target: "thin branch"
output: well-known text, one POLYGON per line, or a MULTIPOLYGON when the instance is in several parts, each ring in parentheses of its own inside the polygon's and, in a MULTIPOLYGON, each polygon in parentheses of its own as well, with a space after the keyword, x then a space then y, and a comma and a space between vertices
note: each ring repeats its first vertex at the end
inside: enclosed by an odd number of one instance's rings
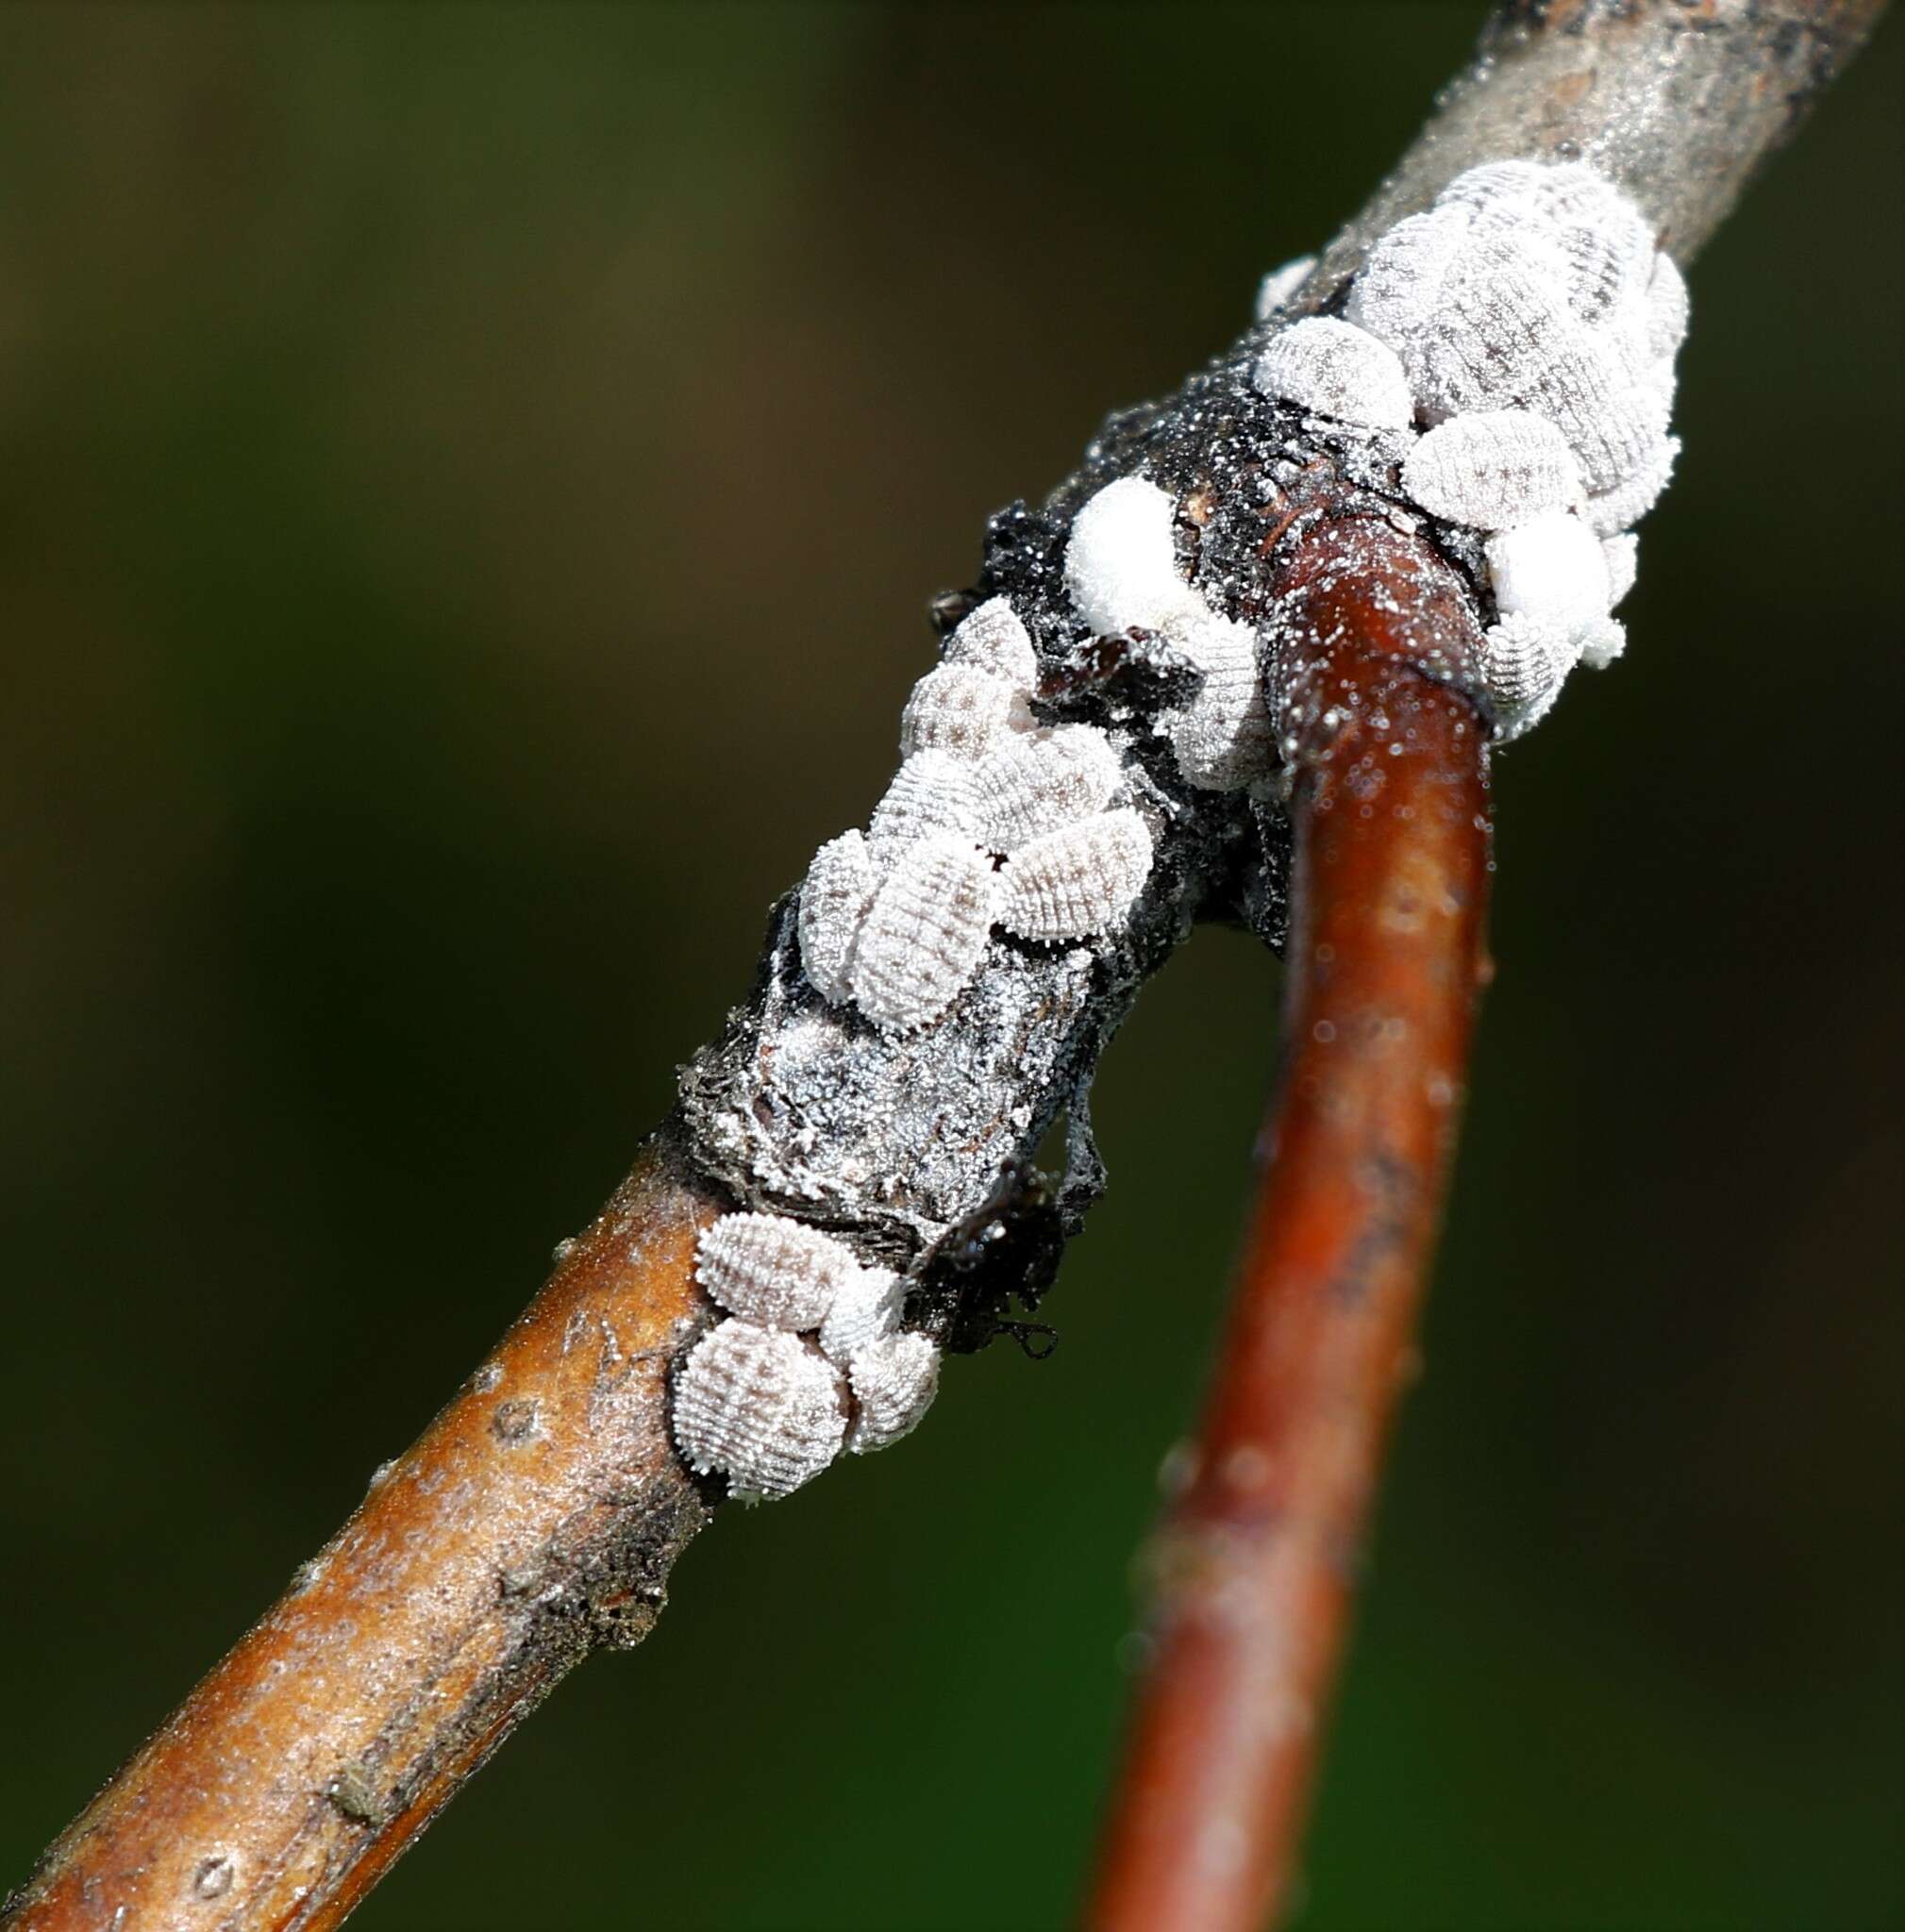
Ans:
POLYGON ((673 1559, 709 1519, 710 1506, 674 1455, 665 1416, 669 1361, 702 1305, 691 1274, 693 1236, 720 1209, 665 1137, 653 1144, 595 1223, 566 1248, 548 1284, 415 1444, 376 1477, 363 1504, 275 1607, 237 1645, 52 1847, 5 1922, 47 1932, 128 1926, 329 1927, 338 1924, 520 1721, 592 1647, 638 1643, 659 1617, 673 1559))
MULTIPOLYGON (((1397 692, 1394 658, 1461 656, 1462 615, 1407 566, 1331 572, 1321 559, 1341 527, 1304 546, 1283 582, 1309 601, 1310 634, 1337 641, 1312 671, 1340 701, 1337 735, 1306 733, 1295 802, 1296 858, 1282 1081, 1263 1141, 1273 1151, 1186 1488, 1168 1507, 1150 1550, 1156 1646, 1134 1712, 1086 1923, 1096 1932, 1253 1932, 1286 1907, 1388 1420, 1408 1362, 1465 1071, 1486 886, 1485 747, 1462 699, 1397 692), (1412 726, 1394 746, 1372 746, 1370 694, 1412 726), (1328 611, 1316 606, 1317 570, 1332 586, 1328 611), (1421 620, 1412 635, 1395 632, 1398 608, 1421 620)), ((1327 250, 1296 305, 1314 311, 1356 272, 1373 240, 1475 164, 1509 158, 1585 158, 1628 189, 1682 265, 1708 241, 1753 173, 1864 42, 1885 0, 1518 0, 1492 16, 1476 59, 1369 204, 1327 250)))
POLYGON ((1296 807, 1296 876, 1279 1092, 1263 1138, 1270 1160, 1195 1457, 1148 1551, 1155 1641, 1086 1923, 1096 1932, 1250 1932, 1288 1890, 1319 1728, 1339 1652, 1389 1413, 1406 1371, 1465 1076, 1487 891, 1486 724, 1465 697, 1415 671, 1427 651, 1460 660, 1475 633, 1462 589, 1425 545, 1389 531, 1335 525, 1301 548, 1287 579, 1314 635, 1337 639, 1312 672, 1330 698, 1307 734, 1296 807))
MULTIPOLYGON (((1334 597, 1370 637, 1372 591, 1421 561, 1373 534, 1372 519, 1407 512, 1383 464, 1252 388, 1253 331, 1163 403, 1111 418, 1081 471, 1035 510, 1019 504, 991 523, 978 585, 949 615, 1003 596, 1036 647, 1041 722, 1089 724, 1115 756, 1153 862, 1120 927, 1057 946, 990 936, 957 1000, 926 1028, 886 1030, 824 1001, 802 965, 794 899, 776 908, 755 991, 684 1078, 681 1112, 497 1351, 281 1601, 56 1843, 0 1924, 48 1932, 203 1924, 229 1932, 335 1926, 515 1724, 591 1646, 638 1642, 656 1618, 670 1564, 723 1491, 687 1476, 668 1434, 669 1375, 710 1316, 690 1274, 694 1232, 734 1205, 801 1216, 909 1281, 908 1321, 948 1347, 975 1344, 1048 1285, 1054 1249, 1101 1187, 1085 1101, 1099 1054, 1143 984, 1201 916, 1239 918, 1275 943, 1285 928, 1288 817, 1234 791, 1198 790, 1160 748, 1159 719, 1184 697, 1185 663, 1141 625, 1081 640, 1062 565, 1073 516, 1111 480, 1139 473, 1170 496, 1189 589, 1218 622, 1272 627, 1282 593, 1309 597, 1316 625, 1334 597), (1000 1199, 1061 1112, 1070 1125, 1069 1172, 1054 1204, 1000 1199), (1363 564, 1310 577, 1334 538, 1315 524, 1354 520, 1363 564), (1274 472, 1302 472, 1308 500, 1266 526, 1274 472)), ((1459 622, 1419 571, 1421 632, 1385 644, 1410 660, 1323 665, 1394 707, 1417 736, 1381 772, 1385 797, 1421 799, 1410 841, 1356 837, 1370 774, 1346 755, 1391 726, 1307 713, 1299 796, 1311 944, 1289 1133, 1294 1178, 1272 1182, 1292 1221, 1263 1237, 1253 1278, 1284 1282, 1301 1228, 1369 1229, 1369 1248, 1311 1279, 1366 1283, 1361 1317, 1313 1300, 1265 1328, 1240 1313, 1235 1396, 1222 1399, 1192 1548, 1206 1557, 1230 1492, 1265 1442, 1291 1444, 1292 1463, 1270 1474, 1313 1530, 1299 1551, 1311 1607, 1255 1648, 1303 1698, 1322 1693, 1347 1595, 1331 1565, 1353 1545, 1429 1228, 1448 1107, 1425 1086, 1391 1114, 1404 1193, 1379 1217, 1317 1154, 1344 1133, 1327 1080, 1413 1063, 1356 1034, 1364 998, 1447 1043, 1420 1066, 1460 1085, 1455 1040, 1480 886, 1459 918, 1433 910, 1478 847, 1479 757, 1466 700, 1412 667, 1460 681, 1459 622), (1414 918, 1429 919, 1459 977, 1419 1009, 1403 996, 1429 963, 1414 918), (1311 1469, 1319 1417, 1345 1431, 1331 1462, 1311 1469), (1318 945, 1339 948, 1326 984, 1318 945), (1313 1394, 1348 1389, 1342 1411, 1313 1394)), ((1503 11, 1479 65, 1366 214, 1335 243, 1304 296, 1314 307, 1353 266, 1370 235, 1478 158, 1585 152, 1630 190, 1685 256, 1877 13, 1876 0, 1531 0, 1503 11)), ((1306 1770, 1300 1744, 1231 1757, 1248 1775, 1216 1788, 1260 1891, 1287 1865, 1306 1770), (1278 1797, 1261 1799, 1256 1764, 1269 1761, 1278 1797)))
POLYGON ((1357 217, 1333 240, 1307 293, 1318 302, 1353 274, 1373 240, 1404 216, 1424 208, 1456 175, 1479 163, 1510 157, 1587 160, 1627 191, 1656 228, 1659 244, 1685 267, 1715 232, 1758 168, 1794 134, 1817 98, 1864 43, 1888 0, 1507 0, 1488 19, 1473 65, 1446 91, 1434 116, 1357 217))

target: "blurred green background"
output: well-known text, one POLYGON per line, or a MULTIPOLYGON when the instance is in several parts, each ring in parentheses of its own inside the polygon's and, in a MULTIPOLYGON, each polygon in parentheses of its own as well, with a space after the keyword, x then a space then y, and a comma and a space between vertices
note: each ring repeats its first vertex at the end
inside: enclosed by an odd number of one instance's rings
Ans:
MULTIPOLYGON (((1258 274, 1322 239, 1385 167, 1473 38, 1479 5, 1124 8, 9 6, 0 16, 0 612, 5 611, 0 1173, 8 1373, 0 1417, 0 1886, 8 1881, 319 1543, 530 1292, 554 1241, 585 1222, 750 973, 766 905, 884 784, 901 694, 930 659, 925 597, 972 576, 983 514, 1063 475, 1107 408, 1161 391, 1245 323, 1258 274)), ((1900 505, 1904 34, 1895 19, 1695 272, 1680 479, 1645 534, 1629 654, 1499 763, 1498 962, 1419 1384, 1407 1407, 1308 1864, 1306 1928, 1877 1928, 1905 1914, 1905 1576, 1901 1576, 1900 505)), ((1239 937, 1209 933, 1153 987, 1104 1068, 1097 1108, 1114 1182, 1049 1303, 1063 1347, 1042 1367, 1005 1348, 954 1367, 929 1428, 777 1508, 727 1518, 685 1557, 657 1637, 565 1686, 364 1909, 372 1927, 996 1928, 1062 1924, 1087 1853, 1131 1658, 1128 1562, 1204 1372, 1273 1044, 1277 970, 1239 937)))

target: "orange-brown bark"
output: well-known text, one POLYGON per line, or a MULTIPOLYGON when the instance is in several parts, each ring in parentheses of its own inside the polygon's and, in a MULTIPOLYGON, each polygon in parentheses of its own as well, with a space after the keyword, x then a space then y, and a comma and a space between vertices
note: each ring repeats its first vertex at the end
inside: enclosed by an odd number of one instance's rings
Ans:
POLYGON ((1337 525, 1306 542, 1288 575, 1312 636, 1338 641, 1311 675, 1329 700, 1305 739, 1296 808, 1296 884, 1288 978, 1285 1060, 1271 1120, 1262 1191, 1193 1464, 1150 1548, 1155 1648, 1139 1699, 1087 1923, 1094 1932, 1251 1932, 1286 1896, 1387 1424, 1407 1369, 1465 1074, 1481 955, 1488 868, 1484 726, 1467 699, 1412 667, 1431 645, 1460 663, 1473 625, 1459 591, 1431 555, 1379 527, 1337 525))
POLYGON ((671 1449, 664 1414, 668 1363, 699 1299, 691 1275, 694 1235, 719 1209, 659 1139, 594 1224, 567 1249, 542 1292, 411 1449, 382 1472, 344 1528, 60 1838, 0 1923, 23 1932, 97 1932, 136 1926, 314 1932, 340 1923, 525 1714, 594 1644, 639 1642, 660 1612, 669 1565, 710 1511, 671 1449))

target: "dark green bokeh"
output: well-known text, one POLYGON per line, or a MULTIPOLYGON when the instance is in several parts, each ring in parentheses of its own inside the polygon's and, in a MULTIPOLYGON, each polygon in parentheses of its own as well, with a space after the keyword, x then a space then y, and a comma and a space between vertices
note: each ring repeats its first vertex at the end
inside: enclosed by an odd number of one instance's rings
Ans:
MULTIPOLYGON (((983 512, 1063 475, 1107 407, 1161 391, 1242 325, 1258 274, 1326 235, 1398 148, 1474 34, 1477 7, 1313 5, 1227 10, 10 8, 0 17, 0 603, 8 634, 0 782, 10 939, 0 957, 8 1396, 0 1410, 0 1887, 310 1553, 528 1294, 553 1241, 586 1221, 748 973, 766 905, 883 784, 900 694, 928 660, 925 594, 971 576, 983 512)), ((1629 654, 1500 763, 1496 982, 1417 1389, 1403 1425, 1310 1857, 1308 1928, 1880 1927, 1905 1914, 1899 1107, 1901 55, 1895 21, 1696 271, 1680 479, 1645 534, 1629 654)), ((1113 1185, 1050 1306, 1064 1345, 1042 1369, 1002 1350, 955 1367, 928 1429, 781 1507, 724 1519, 679 1566, 671 1613, 642 1653, 593 1662, 507 1750, 361 1914, 364 1927, 991 1928, 1061 1924, 1086 1855, 1129 1661, 1128 1562, 1204 1371, 1273 1043, 1275 969, 1237 937, 1211 933, 1150 990, 1098 1088, 1113 1185)))

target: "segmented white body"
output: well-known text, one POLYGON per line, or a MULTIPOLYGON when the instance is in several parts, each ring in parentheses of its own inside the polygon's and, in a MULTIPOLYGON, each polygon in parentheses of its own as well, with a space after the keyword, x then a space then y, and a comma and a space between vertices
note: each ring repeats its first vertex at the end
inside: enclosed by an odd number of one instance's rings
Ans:
POLYGON ((1510 161, 1473 169, 1450 184, 1428 212, 1408 218, 1378 240, 1350 291, 1345 314, 1395 349, 1407 370, 1418 414, 1426 421, 1509 407, 1526 408, 1554 422, 1571 441, 1590 490, 1607 491, 1647 461, 1664 434, 1664 398, 1671 395, 1672 360, 1686 325, 1684 286, 1672 264, 1655 254, 1651 230, 1629 198, 1587 165, 1510 161))
POLYGON ((1616 535, 1646 514, 1665 489, 1679 452, 1679 440, 1670 437, 1648 451, 1630 474, 1610 489, 1588 496, 1582 514, 1591 527, 1603 536, 1616 535))
POLYGON ((845 1441, 852 1453, 872 1453, 892 1445, 916 1427, 928 1409, 937 1391, 941 1354, 927 1337, 914 1332, 903 1332, 874 1340, 854 1355, 848 1375, 856 1406, 845 1441))
POLYGON ((718 1217, 697 1241, 697 1279, 727 1313, 685 1357, 672 1390, 672 1427, 677 1446, 696 1473, 726 1474, 734 1496, 757 1502, 783 1497, 824 1470, 845 1446, 863 1455, 896 1442, 923 1417, 936 1391, 940 1352, 929 1337, 899 1328, 905 1282, 888 1270, 862 1265, 845 1241, 790 1216, 742 1210, 718 1217))
POLYGON ((843 1369, 869 1343, 897 1330, 904 1294, 903 1279, 886 1270, 866 1267, 845 1284, 817 1329, 817 1341, 824 1354, 843 1369))
POLYGON ((1487 530, 1506 530, 1535 516, 1579 505, 1584 493, 1578 458, 1559 427, 1546 418, 1525 409, 1505 409, 1453 417, 1419 438, 1403 465, 1403 487, 1412 500, 1438 517, 1487 530))
POLYGON ((1029 693, 1037 688, 1037 660, 1027 627, 1005 597, 994 597, 978 606, 958 625, 945 641, 942 658, 948 663, 968 664, 1005 679, 1013 690, 1029 693))
POLYGON ((1391 345, 1406 372, 1417 422, 1429 426, 1402 463, 1403 490, 1430 514, 1493 533, 1485 549, 1496 616, 1479 679, 1498 708, 1500 737, 1517 736, 1544 713, 1574 661, 1604 666, 1622 652, 1626 631, 1610 612, 1632 585, 1636 550, 1627 531, 1665 488, 1679 446, 1668 431, 1676 358, 1689 319, 1685 284, 1633 202, 1588 165, 1511 160, 1472 169, 1450 183, 1429 210, 1399 222, 1374 242, 1344 305, 1346 319, 1391 345))
POLYGON ((794 1332, 818 1329, 844 1288, 861 1272, 858 1257, 844 1243, 818 1229, 782 1215, 744 1212, 725 1215, 706 1228, 697 1241, 697 1278, 712 1299, 727 1311, 763 1326, 794 1332))
POLYGON ((1149 874, 1153 854, 1151 836, 1141 814, 1126 807, 1034 839, 1014 855, 1007 869, 1007 890, 1000 915, 1008 929, 1028 940, 1051 941, 1079 939, 1109 930, 1123 920, 1149 874))
MULTIPOLYGON (((866 839, 853 831, 823 846, 810 866, 797 915, 803 968, 815 987, 834 1004, 850 1004, 884 1033, 910 1032, 934 1024, 973 980, 997 924, 1023 937, 1048 938, 1055 901, 1024 900, 1027 918, 1045 918, 1035 935, 1006 920, 1008 865, 1021 852, 1035 852, 1029 878, 1044 881, 1053 861, 1035 849, 1060 834, 1095 825, 1111 811, 1126 778, 1122 757, 1103 729, 1087 724, 1044 724, 1030 708, 1039 669, 1028 631, 1007 599, 995 596, 970 612, 946 641, 943 662, 915 686, 902 723, 903 762, 871 818, 866 839)), ((1164 601, 1206 618, 1202 603, 1175 574, 1169 498, 1142 483, 1121 493, 1100 535, 1145 529, 1154 592, 1161 568, 1164 601)), ((1128 913, 1144 881, 1131 872, 1138 844, 1121 821, 1113 832, 1086 839, 1085 852, 1105 851, 1120 869, 1112 893, 1102 883, 1089 898, 1095 932, 1128 913)), ((1081 885, 1074 894, 1066 936, 1085 914, 1081 885)), ((1125 565, 1104 566, 1113 578, 1125 565)))
POLYGON ((973 759, 983 755, 1012 728, 1021 698, 1007 678, 971 663, 943 663, 916 684, 902 715, 900 744, 903 758, 928 747, 973 759))
POLYGON ((935 834, 961 833, 970 841, 981 828, 985 808, 979 779, 991 760, 1012 750, 1019 741, 1008 733, 1006 743, 978 761, 936 746, 915 751, 904 759, 871 819, 867 837, 875 848, 908 842, 935 834))
POLYGON ((1028 841, 1090 818, 1104 808, 1123 778, 1120 760, 1103 733, 1090 726, 1068 724, 1042 738, 1021 737, 999 746, 975 768, 975 828, 992 850, 1010 854, 1028 841))
POLYGON ((794 1334, 730 1318, 718 1324, 690 1351, 675 1382, 672 1423, 676 1442, 692 1468, 701 1474, 723 1473, 738 1496, 767 1501, 787 1495, 825 1469, 840 1451, 847 1427, 850 1393, 844 1377, 813 1345, 794 1334))
POLYGON ((902 847, 873 893, 858 935, 848 973, 853 1000, 875 1024, 893 1030, 909 1030, 936 1020, 969 980, 985 950, 1002 892, 991 854, 958 836, 933 834, 902 847))
POLYGON ((860 928, 872 896, 876 876, 865 841, 856 828, 822 844, 811 862, 801 892, 797 929, 803 968, 810 981, 828 1000, 837 1004, 850 998, 850 968, 860 928))
POLYGON ((1292 402, 1302 408, 1365 427, 1406 429, 1413 419, 1414 403, 1401 360, 1388 344, 1348 322, 1328 317, 1309 317, 1298 320, 1273 337, 1253 368, 1252 382, 1262 392, 1292 402))
POLYGON ((1164 723, 1179 770, 1188 782, 1202 789, 1233 791, 1266 776, 1273 758, 1273 732, 1260 673, 1256 632, 1242 622, 1207 614, 1200 622, 1182 627, 1175 640, 1203 674, 1203 683, 1192 703, 1165 715, 1164 723))
POLYGON ((1511 614, 1484 632, 1477 666, 1481 682, 1497 708, 1505 735, 1520 735, 1549 710, 1578 657, 1577 647, 1565 629, 1524 616, 1511 614))

